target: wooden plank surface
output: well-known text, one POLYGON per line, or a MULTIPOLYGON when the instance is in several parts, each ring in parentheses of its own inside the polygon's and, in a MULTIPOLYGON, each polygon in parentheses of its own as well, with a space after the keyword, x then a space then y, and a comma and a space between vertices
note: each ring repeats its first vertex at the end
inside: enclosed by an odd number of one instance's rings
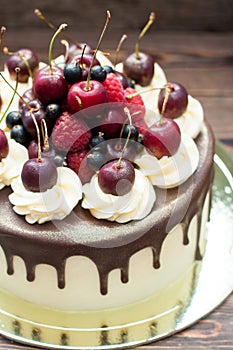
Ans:
MULTIPOLYGON (((176 80, 185 84, 191 94, 200 99, 204 106, 206 118, 210 121, 217 139, 228 140, 233 140, 233 45, 233 33, 194 33, 178 32, 170 32, 150 33, 143 42, 143 48, 151 53, 166 71, 169 80, 176 80)), ((137 350, 168 350, 173 349, 194 350, 209 349, 207 350, 233 349, 233 294, 231 294, 225 302, 209 315, 193 326, 173 336, 148 345, 137 347, 137 350)), ((40 54, 41 59, 47 60, 46 44, 51 35, 51 31, 44 29, 39 32, 31 30, 28 37, 26 31, 23 29, 17 33, 17 39, 13 32, 9 31, 6 40, 8 46, 15 49, 23 46, 27 35, 27 47, 31 47, 40 54)), ((104 44, 104 49, 107 48, 113 56, 116 44, 119 39, 119 33, 112 33, 107 35, 104 44)), ((30 347, 17 344, 0 337, 0 350, 7 349, 29 349, 30 347)), ((134 49, 135 33, 131 32, 128 41, 121 53, 121 59, 134 49)), ((87 30, 81 33, 81 40, 88 39, 94 46, 96 38, 94 33, 87 30)), ((75 32, 70 31, 70 34, 75 36, 75 32)), ((1 55, 1 64, 4 59, 1 55)), ((57 52, 61 49, 57 47, 57 52)))

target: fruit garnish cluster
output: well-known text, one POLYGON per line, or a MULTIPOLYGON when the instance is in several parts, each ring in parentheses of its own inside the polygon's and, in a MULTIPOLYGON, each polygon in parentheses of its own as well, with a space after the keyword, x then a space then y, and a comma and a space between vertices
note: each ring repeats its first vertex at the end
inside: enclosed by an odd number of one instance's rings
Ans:
MULTIPOLYGON (((0 131, 0 162, 8 157, 9 149, 9 140, 13 140, 21 146, 26 148, 28 159, 23 161, 19 176, 26 190, 34 193, 45 192, 53 188, 58 180, 58 167, 68 167, 77 175, 83 186, 96 177, 99 187, 104 194, 118 197, 127 195, 134 187, 136 171, 140 170, 140 155, 145 151, 157 160, 173 157, 181 146, 182 134, 176 119, 184 115, 189 102, 189 97, 185 88, 179 82, 171 82, 161 85, 154 83, 155 75, 155 62, 151 56, 139 50, 139 42, 154 21, 154 13, 150 14, 149 19, 139 36, 135 48, 135 52, 128 56, 121 65, 113 64, 107 56, 99 49, 103 36, 111 17, 108 10, 106 21, 98 43, 94 50, 89 44, 62 41, 65 47, 65 54, 54 60, 52 56, 53 44, 57 37, 65 32, 66 25, 64 24, 54 31, 49 47, 48 64, 41 64, 36 53, 24 48, 15 52, 10 52, 6 46, 2 50, 7 56, 5 74, 1 73, 0 80, 12 89, 12 96, 6 109, 1 111, 2 115, 1 120, 6 124, 6 128, 0 131), (148 123, 146 101, 147 95, 155 91, 153 105, 159 116, 148 123), (12 109, 12 100, 18 100, 18 109, 12 109)), ((35 10, 38 16, 44 18, 39 10, 35 10)), ((4 28, 1 29, 1 41, 3 41, 4 28)))

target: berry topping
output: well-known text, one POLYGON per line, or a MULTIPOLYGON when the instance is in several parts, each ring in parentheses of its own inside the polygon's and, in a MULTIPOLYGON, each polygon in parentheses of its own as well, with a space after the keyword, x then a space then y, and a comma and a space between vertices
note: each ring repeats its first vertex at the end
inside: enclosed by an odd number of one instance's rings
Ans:
POLYGON ((159 159, 164 156, 171 156, 175 154, 179 147, 181 139, 181 135, 179 125, 171 119, 166 118, 157 122, 148 128, 144 136, 144 145, 150 151, 159 159))
POLYGON ((125 98, 128 104, 127 106, 130 111, 133 123, 138 120, 144 120, 145 113, 146 111, 145 107, 144 102, 141 96, 134 88, 128 87, 124 90, 124 92, 125 98))
POLYGON ((80 179, 83 184, 90 181, 91 177, 94 175, 95 171, 88 166, 87 160, 87 156, 89 151, 85 149, 86 150, 82 150, 75 152, 69 152, 67 155, 67 163, 68 167, 72 169, 78 175, 80 179))
POLYGON ((105 69, 101 66, 100 65, 96 65, 91 68, 91 79, 99 81, 99 82, 103 82, 106 78, 107 74, 105 69))
POLYGON ((111 194, 117 196, 121 196, 127 194, 132 189, 135 179, 135 171, 133 166, 131 162, 125 159, 119 160, 114 160, 106 164, 99 170, 98 177, 98 182, 100 187, 103 192, 107 194, 111 194))
POLYGON ((165 117, 174 119, 182 115, 185 111, 187 107, 188 103, 188 94, 184 86, 179 83, 175 82, 170 82, 166 84, 166 88, 161 90, 159 94, 158 101, 158 107, 161 114, 165 117), (165 97, 166 95, 167 93, 167 97, 165 97))
POLYGON ((57 180, 57 169, 53 161, 49 158, 46 157, 40 160, 37 158, 33 158, 26 161, 23 167, 21 175, 22 181, 24 186, 28 191, 37 192, 44 192, 49 189, 50 189, 56 184, 57 180))
POLYGON ((74 116, 67 112, 63 112, 61 116, 57 119, 53 129, 52 136, 52 141, 54 146, 59 150, 67 152, 68 151, 72 151, 81 150, 87 148, 89 144, 91 137, 91 133, 87 125, 83 120, 75 118, 74 116))
POLYGON ((57 119, 61 114, 62 110, 60 105, 56 104, 52 103, 54 104, 51 104, 47 105, 45 112, 46 112, 46 117, 50 119, 57 119))
POLYGON ((64 70, 64 76, 68 84, 73 84, 81 80, 82 76, 82 69, 80 65, 76 64, 75 60, 74 62, 73 60, 72 62, 65 65, 64 70))
POLYGON ((11 130, 10 137, 13 139, 17 142, 25 146, 27 146, 29 139, 29 135, 23 125, 17 124, 19 125, 14 125, 11 130))
POLYGON ((123 87, 121 83, 114 73, 109 73, 106 78, 103 84, 107 92, 107 102, 120 102, 125 101, 124 92, 124 91, 123 87))
POLYGON ((0 161, 4 158, 6 158, 9 152, 9 147, 7 138, 4 131, 0 129, 0 161))
POLYGON ((12 111, 8 113, 6 117, 6 124, 9 129, 13 129, 11 128, 15 125, 22 124, 21 113, 18 111, 12 111))

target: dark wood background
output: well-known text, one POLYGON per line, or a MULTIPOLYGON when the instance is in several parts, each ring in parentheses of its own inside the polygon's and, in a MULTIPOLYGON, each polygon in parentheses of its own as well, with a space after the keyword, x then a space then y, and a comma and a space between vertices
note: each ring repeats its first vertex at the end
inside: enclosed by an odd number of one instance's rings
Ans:
MULTIPOLYGON (((175 80, 183 83, 191 94, 200 100, 204 107, 206 119, 211 123, 217 140, 222 140, 233 156, 233 23, 233 0, 126 0, 122 1, 74 0, 57 1, 51 0, 32 1, 26 0, 0 0, 0 26, 5 25, 8 29, 3 43, 13 50, 24 47, 29 47, 36 51, 40 58, 46 61, 47 57, 48 44, 53 32, 35 17, 33 10, 38 7, 56 26, 62 23, 68 23, 67 33, 77 40, 90 42, 95 48, 101 28, 104 24, 106 10, 111 9, 112 18, 103 41, 101 48, 110 52, 112 58, 118 42, 123 33, 127 34, 128 38, 121 51, 120 59, 132 52, 137 35, 147 20, 150 11, 155 11, 158 18, 141 43, 143 50, 152 54, 165 70, 169 80, 175 80)), ((212 313, 190 328, 171 337, 136 349, 161 350, 199 350, 203 349, 214 350, 228 350, 233 349, 233 293, 227 300, 212 313)), ((29 349, 29 347, 16 344, 0 337, 0 350, 7 349, 17 350, 29 349)), ((54 55, 58 54, 62 49, 58 41, 55 46, 54 55)), ((2 65, 5 59, 4 55, 0 53, 0 62, 2 65)))

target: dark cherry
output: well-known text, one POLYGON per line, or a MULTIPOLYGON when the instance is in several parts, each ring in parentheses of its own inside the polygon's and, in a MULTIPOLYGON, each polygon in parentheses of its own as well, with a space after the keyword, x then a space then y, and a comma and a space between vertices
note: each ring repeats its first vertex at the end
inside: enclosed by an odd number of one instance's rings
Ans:
POLYGON ((37 100, 33 100, 28 103, 28 105, 23 105, 22 112, 22 121, 23 125, 29 134, 34 138, 36 138, 37 134, 36 128, 32 117, 32 112, 40 128, 42 119, 44 119, 46 123, 48 133, 50 134, 52 130, 54 123, 52 119, 46 117, 46 114, 44 106, 37 100))
POLYGON ((180 129, 176 122, 172 119, 164 118, 163 120, 155 123, 148 128, 144 136, 144 146, 159 159, 164 156, 171 156, 175 154, 179 147, 181 140, 181 136, 180 129))
POLYGON ((27 82, 30 75, 29 73, 29 69, 30 69, 33 76, 35 72, 38 68, 39 64, 39 60, 37 55, 32 50, 25 48, 24 48, 17 51, 7 59, 6 64, 10 75, 12 80, 16 80, 16 73, 15 68, 19 67, 20 68, 20 72, 18 74, 18 81, 22 83, 26 83, 27 82), (24 62, 27 61, 27 64, 24 62))
POLYGON ((179 83, 175 82, 168 82, 165 89, 161 89, 158 98, 158 106, 160 113, 162 113, 164 117, 173 119, 178 117, 182 115, 185 111, 187 107, 188 103, 188 95, 187 91, 183 85, 179 83), (168 93, 169 93, 167 101, 164 107, 163 106, 166 93, 166 88, 168 89, 168 93))
POLYGON ((29 89, 25 91, 22 95, 22 100, 20 97, 19 102, 19 109, 21 109, 24 103, 29 103, 30 101, 35 99, 35 96, 32 89, 29 89))
MULTIPOLYGON (((73 63, 80 66, 82 70, 82 80, 86 80, 88 75, 89 69, 91 65, 93 57, 93 54, 85 54, 87 53, 82 54, 80 53, 72 58, 71 62, 68 63, 73 63)), ((96 65, 100 65, 100 63, 98 59, 96 58, 94 58, 92 67, 96 65)))
POLYGON ((116 159, 106 164, 99 170, 98 177, 98 182, 100 187, 103 192, 107 194, 111 194, 117 196, 121 196, 129 193, 133 186, 135 179, 135 172, 134 167, 131 162, 125 159, 120 160, 116 159))
POLYGON ((13 126, 10 133, 10 137, 16 141, 17 142, 25 146, 27 146, 29 141, 29 135, 23 125, 19 124, 13 126))
MULTIPOLYGON (((30 159, 32 158, 36 158, 38 155, 38 142, 35 140, 31 140, 28 146, 28 155, 30 159)), ((55 155, 56 155, 56 151, 55 150, 51 144, 49 144, 48 147, 48 149, 44 149, 44 147, 42 147, 42 157, 47 157, 53 159, 54 159, 55 155)))
POLYGON ((45 105, 52 103, 58 103, 62 101, 66 97, 68 89, 68 86, 62 69, 57 66, 53 66, 52 69, 47 65, 36 72, 33 83, 33 92, 36 97, 45 105))
POLYGON ((123 63, 123 72, 129 79, 133 80, 136 84, 140 84, 142 86, 148 86, 150 83, 153 77, 154 73, 154 61, 153 57, 145 53, 141 52, 140 51, 138 59, 135 52, 133 53, 127 57, 125 61, 123 63))
POLYGON ((22 124, 22 120, 20 111, 11 111, 7 114, 6 119, 6 124, 9 129, 13 129, 11 128, 15 125, 22 124))
POLYGON ((9 152, 9 146, 7 138, 4 131, 1 128, 0 130, 0 160, 1 162, 3 158, 6 158, 9 152))
POLYGON ((125 114, 123 113, 121 108, 115 108, 107 111, 106 113, 99 123, 99 124, 96 128, 96 130, 101 131, 104 135, 105 139, 110 139, 119 137, 122 126, 124 124, 125 120, 125 114))
POLYGON ((116 76, 121 83, 124 89, 125 89, 129 86, 128 84, 128 80, 126 76, 122 73, 117 71, 114 72, 116 76))
MULTIPOLYGON (((119 159, 122 155, 123 149, 125 145, 126 139, 117 138, 115 139, 110 139, 106 141, 104 145, 105 147, 106 152, 105 154, 108 161, 116 159, 119 159)), ((136 142, 132 140, 129 140, 124 152, 123 158, 126 159, 131 160, 129 161, 133 162, 138 151, 136 142)))
POLYGON ((28 191, 35 192, 44 192, 52 188, 56 184, 57 180, 57 169, 55 163, 49 158, 45 157, 40 160, 37 158, 33 158, 26 161, 23 167, 21 175, 22 181, 24 186, 28 191))

